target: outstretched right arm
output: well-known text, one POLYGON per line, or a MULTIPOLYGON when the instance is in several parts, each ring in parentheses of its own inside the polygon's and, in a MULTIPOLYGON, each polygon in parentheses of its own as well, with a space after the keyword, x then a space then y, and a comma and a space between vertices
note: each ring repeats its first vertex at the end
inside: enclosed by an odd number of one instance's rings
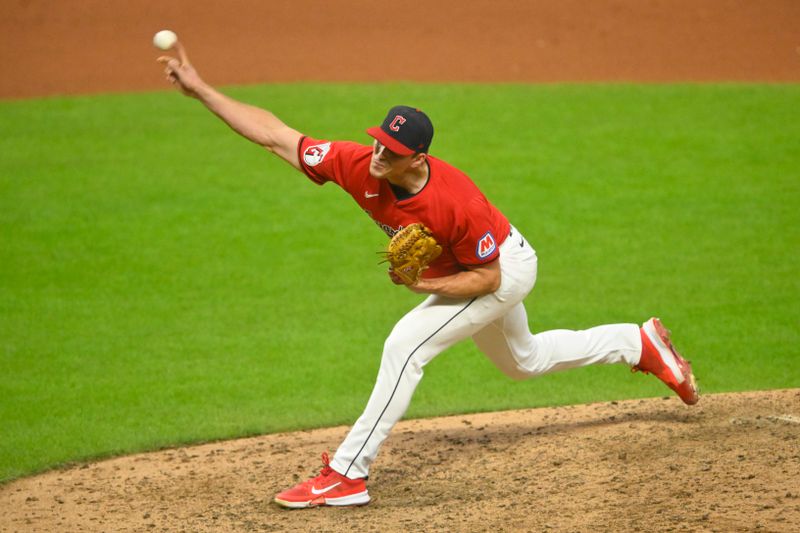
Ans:
POLYGON ((233 99, 221 93, 203 81, 189 61, 184 48, 179 41, 174 46, 180 58, 165 56, 159 57, 158 61, 164 65, 167 79, 179 88, 183 94, 197 99, 239 134, 253 142, 260 145, 280 157, 299 170, 301 169, 297 153, 297 146, 303 134, 286 125, 271 112, 233 99))

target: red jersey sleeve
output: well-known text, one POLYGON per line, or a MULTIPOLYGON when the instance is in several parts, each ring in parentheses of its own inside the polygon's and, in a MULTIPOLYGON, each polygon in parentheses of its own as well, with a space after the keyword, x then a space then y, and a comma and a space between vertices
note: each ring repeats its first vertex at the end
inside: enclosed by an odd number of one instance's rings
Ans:
POLYGON ((482 196, 476 196, 464 205, 460 223, 456 225, 459 229, 452 242, 453 254, 461 265, 476 266, 493 262, 499 255, 498 238, 503 239, 507 235, 496 235, 497 231, 495 221, 492 216, 493 210, 487 199, 482 196))
POLYGON ((298 146, 298 159, 303 171, 311 180, 320 185, 328 181, 332 181, 343 187, 352 167, 354 158, 363 150, 363 146, 351 142, 341 141, 331 141, 319 140, 305 136, 300 139, 298 146))

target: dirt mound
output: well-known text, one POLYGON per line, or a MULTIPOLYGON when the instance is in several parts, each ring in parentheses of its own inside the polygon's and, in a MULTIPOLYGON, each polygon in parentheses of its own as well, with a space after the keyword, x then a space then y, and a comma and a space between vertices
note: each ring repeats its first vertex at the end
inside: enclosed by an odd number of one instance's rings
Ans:
POLYGON ((489 531, 799 531, 800 524, 800 389, 704 396, 696 407, 686 407, 675 398, 642 400, 462 416, 400 422, 377 459, 368 486, 374 501, 366 507, 345 509, 325 508, 289 512, 270 503, 275 493, 318 472, 318 454, 335 448, 348 431, 345 427, 273 435, 124 457, 52 472, 0 486, 0 531, 489 531))

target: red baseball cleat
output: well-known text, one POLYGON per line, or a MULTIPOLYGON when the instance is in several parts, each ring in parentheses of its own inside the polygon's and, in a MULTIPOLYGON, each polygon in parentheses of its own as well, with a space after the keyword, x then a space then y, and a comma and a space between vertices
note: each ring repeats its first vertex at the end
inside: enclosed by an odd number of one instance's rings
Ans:
POLYGON ((684 402, 689 405, 697 404, 699 397, 699 390, 689 362, 682 358, 670 341, 670 332, 662 324, 658 318, 650 318, 640 329, 642 341, 642 353, 640 361, 632 370, 653 374, 679 395, 684 402))
POLYGON ((273 500, 279 505, 289 508, 304 508, 320 506, 347 506, 364 505, 371 501, 363 478, 351 479, 341 475, 329 466, 329 457, 327 453, 322 453, 323 467, 319 475, 301 483, 292 488, 277 495, 273 500))

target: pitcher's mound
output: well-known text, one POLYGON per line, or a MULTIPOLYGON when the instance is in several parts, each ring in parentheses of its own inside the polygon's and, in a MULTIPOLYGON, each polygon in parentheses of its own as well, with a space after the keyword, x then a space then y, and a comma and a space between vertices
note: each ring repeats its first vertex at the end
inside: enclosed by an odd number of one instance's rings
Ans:
POLYGON ((14 482, 0 488, 0 530, 5 531, 526 531, 800 531, 800 389, 703 396, 696 407, 686 407, 675 398, 639 400, 400 422, 383 448, 368 483, 372 504, 358 508, 321 508, 290 512, 270 503, 274 494, 318 472, 320 452, 334 449, 346 434, 346 427, 274 435, 131 456, 70 468, 14 482))

